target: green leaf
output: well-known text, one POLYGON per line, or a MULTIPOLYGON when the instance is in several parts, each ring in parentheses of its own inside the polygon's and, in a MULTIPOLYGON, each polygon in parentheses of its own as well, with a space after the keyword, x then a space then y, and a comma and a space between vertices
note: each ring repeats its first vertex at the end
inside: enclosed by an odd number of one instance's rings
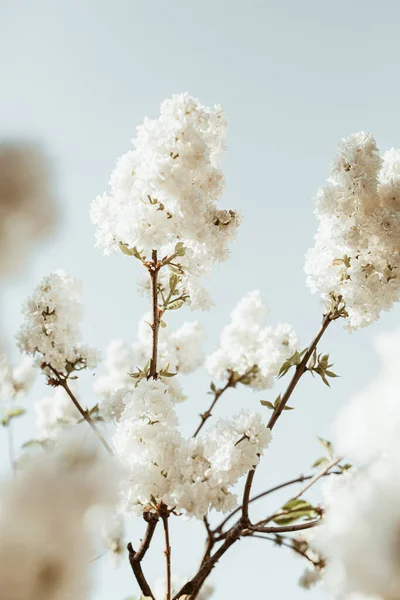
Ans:
POLYGON ((334 457, 334 451, 333 446, 331 442, 320 437, 317 438, 317 439, 324 448, 326 451, 329 457, 332 458, 334 457))
POLYGON ((288 525, 302 519, 313 519, 316 515, 316 510, 308 501, 301 499, 294 499, 286 503, 282 508, 282 512, 287 511, 287 514, 277 515, 273 520, 276 524, 281 525, 288 525))
POLYGON ((165 328, 167 327, 167 323, 163 320, 161 320, 160 323, 161 328, 165 328))
POLYGON ((25 414, 26 410, 20 407, 14 407, 4 411, 3 416, 1 420, 1 424, 4 426, 8 426, 8 425, 13 418, 16 418, 25 414))
POLYGON ((318 458, 314 463, 313 463, 311 467, 314 468, 316 468, 325 464, 330 461, 328 459, 326 456, 318 458))
POLYGON ((272 403, 272 402, 264 400, 260 400, 261 405, 266 407, 271 410, 274 410, 275 407, 274 406, 272 403))
POLYGON ((184 303, 184 301, 182 300, 178 301, 173 302, 167 306, 167 310, 176 310, 182 307, 184 303))

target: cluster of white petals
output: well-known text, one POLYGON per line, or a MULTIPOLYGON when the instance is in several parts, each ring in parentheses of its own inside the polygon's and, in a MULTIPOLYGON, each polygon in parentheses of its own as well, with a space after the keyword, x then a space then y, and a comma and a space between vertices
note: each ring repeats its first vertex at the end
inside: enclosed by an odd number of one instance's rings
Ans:
POLYGON ((330 310, 333 301, 343 300, 348 315, 347 324, 351 330, 367 326, 378 319, 382 310, 390 310, 394 302, 399 301, 400 294, 400 150, 390 149, 381 159, 373 135, 360 132, 342 141, 325 187, 319 189, 316 201, 316 213, 320 224, 315 239, 315 246, 307 252, 305 268, 308 286, 321 295, 325 309, 330 310))
POLYGON ((266 389, 271 387, 284 361, 295 353, 299 339, 290 324, 279 324, 274 328, 265 325, 268 310, 263 302, 259 291, 256 290, 247 294, 238 304, 231 314, 231 323, 225 327, 221 335, 220 347, 206 359, 206 366, 211 376, 221 380, 225 378, 232 372, 243 378, 243 382, 255 389, 266 389))
POLYGON ((337 597, 342 597, 349 593, 358 592, 372 596, 376 595, 389 600, 394 600, 400 597, 400 575, 398 566, 400 561, 399 531, 400 527, 400 482, 399 478, 400 460, 399 447, 375 460, 366 467, 346 477, 338 476, 342 481, 336 483, 335 488, 328 501, 324 521, 324 526, 320 528, 318 539, 319 546, 327 559, 326 582, 337 597))
POLYGON ((22 308, 25 319, 17 335, 17 340, 20 350, 34 358, 36 365, 46 371, 51 377, 55 371, 64 374, 68 374, 72 371, 84 368, 94 369, 97 365, 99 357, 97 351, 81 343, 80 323, 82 316, 81 293, 81 287, 79 282, 61 271, 57 271, 43 278, 32 294, 26 301, 22 308))
POLYGON ((225 512, 236 505, 236 497, 229 489, 254 465, 258 464, 261 455, 271 439, 271 432, 263 423, 260 414, 243 411, 229 420, 221 421, 197 438, 184 439, 178 429, 178 419, 166 385, 161 380, 143 379, 124 399, 126 407, 117 426, 114 441, 115 450, 122 463, 129 469, 129 478, 122 492, 122 508, 125 513, 135 512, 140 514, 144 510, 151 510, 155 503, 163 503, 170 508, 201 519, 211 508, 225 512))
POLYGON ((15 273, 25 262, 32 244, 46 235, 53 229, 56 219, 56 205, 54 200, 52 187, 49 176, 47 160, 36 146, 23 142, 11 142, 0 142, 0 275, 15 273))
MULTIPOLYGON (((130 374, 134 373, 139 365, 143 367, 148 361, 152 351, 152 334, 149 322, 152 318, 146 314, 139 323, 137 340, 131 347, 122 340, 112 340, 108 347, 104 364, 106 373, 97 377, 94 386, 96 392, 100 397, 100 410, 102 418, 107 421, 118 420, 124 408, 123 399, 126 392, 134 389, 136 381, 130 374)), ((167 367, 170 373, 188 374, 200 367, 204 360, 202 345, 204 338, 204 331, 200 324, 196 322, 186 322, 177 330, 169 334, 169 328, 159 328, 158 361, 160 368, 167 367)), ((168 388, 169 396, 174 402, 179 402, 185 399, 182 387, 176 377, 170 377, 164 381, 168 388)))
POLYGON ((36 370, 33 368, 32 361, 29 357, 23 358, 19 364, 13 367, 4 353, 0 357, 0 403, 7 403, 23 396, 29 392, 34 382, 36 374, 36 370))
POLYGON ((48 452, 36 457, 17 477, 2 486, 0 513, 0 563, 1 597, 11 600, 86 600, 89 592, 89 579, 88 566, 93 554, 90 541, 90 532, 86 529, 84 519, 85 513, 92 505, 103 504, 111 507, 115 505, 118 483, 114 475, 115 467, 108 458, 73 439, 62 442, 57 452, 48 452))
POLYGON ((391 447, 397 445, 400 431, 400 405, 399 401, 400 373, 398 355, 398 350, 400 343, 400 330, 378 334, 375 343, 375 348, 378 356, 380 368, 376 376, 347 403, 338 414, 335 424, 335 447, 339 452, 358 462, 367 463, 384 452, 390 451, 391 447))
POLYGON ((199 276, 208 272, 214 263, 225 259, 229 254, 227 246, 234 236, 239 222, 237 214, 232 211, 218 209, 216 203, 223 193, 224 179, 219 166, 224 153, 226 130, 226 124, 219 105, 212 109, 205 107, 196 99, 186 94, 178 94, 163 102, 157 119, 146 119, 137 129, 137 135, 133 142, 133 148, 119 159, 110 179, 110 193, 97 197, 91 205, 91 219, 97 226, 97 245, 103 248, 105 252, 137 250, 149 258, 153 249, 158 250, 159 258, 172 255, 177 243, 182 243, 186 251, 178 260, 185 272, 181 284, 193 308, 207 308, 210 302, 199 283, 199 276))
POLYGON ((330 487, 324 524, 318 536, 320 547, 328 559, 327 582, 338 597, 355 598, 380 597, 389 600, 397 599, 400 595, 400 578, 398 566, 400 561, 399 533, 400 529, 400 447, 399 442, 400 420, 400 405, 398 400, 400 381, 397 354, 400 337, 399 331, 382 334, 378 337, 376 345, 381 367, 374 379, 351 400, 340 412, 335 425, 335 446, 340 453, 346 453, 350 460, 356 459, 361 465, 354 473, 354 469, 345 476, 329 477, 323 488, 330 487))
POLYGON ((35 412, 35 420, 37 429, 41 440, 50 440, 58 438, 63 429, 77 424, 81 417, 80 413, 66 392, 63 387, 57 387, 52 395, 43 397, 36 401, 34 406, 35 412))

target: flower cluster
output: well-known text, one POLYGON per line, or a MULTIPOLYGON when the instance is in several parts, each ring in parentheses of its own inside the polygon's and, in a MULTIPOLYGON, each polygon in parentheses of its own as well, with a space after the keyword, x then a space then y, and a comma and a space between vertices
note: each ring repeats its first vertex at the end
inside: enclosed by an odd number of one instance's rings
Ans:
POLYGON ((116 503, 118 482, 115 476, 115 464, 77 440, 68 438, 61 443, 57 451, 35 456, 35 461, 27 465, 26 469, 2 488, 0 519, 1 538, 0 543, 0 578, 2 582, 2 597, 12 600, 29 600, 39 598, 43 600, 85 600, 88 596, 89 580, 88 565, 92 555, 89 533, 84 523, 84 516, 89 507, 99 504, 112 508, 116 503))
POLYGON ((21 350, 35 359, 36 364, 52 377, 55 371, 66 376, 72 372, 85 368, 94 369, 98 362, 98 352, 93 349, 81 344, 80 324, 82 313, 80 283, 61 271, 56 271, 48 276, 44 277, 34 291, 32 296, 28 298, 23 307, 25 321, 17 334, 17 341, 21 350))
POLYGON ((398 598, 400 593, 400 578, 398 566, 400 559, 400 548, 398 539, 400 526, 400 487, 398 474, 400 467, 398 446, 395 451, 375 460, 367 467, 347 477, 340 476, 340 485, 336 485, 327 505, 324 526, 320 528, 318 539, 319 546, 328 560, 326 579, 328 586, 341 598, 347 593, 360 592, 367 595, 375 595, 391 600, 398 598))
POLYGON ((36 372, 32 365, 32 360, 28 357, 24 358, 17 366, 13 367, 9 362, 5 354, 0 355, 0 403, 7 403, 16 399, 28 393, 34 383, 36 372))
POLYGON ((133 253, 143 259, 150 256, 153 249, 158 250, 160 258, 175 255, 176 243, 182 244, 177 259, 180 263, 174 268, 184 273, 180 285, 192 307, 207 308, 209 301, 198 281, 201 274, 208 272, 214 262, 225 259, 228 254, 227 245, 234 236, 239 220, 236 212, 217 209, 216 202, 221 196, 224 186, 224 179, 219 166, 224 153, 226 124, 219 106, 212 109, 202 106, 199 101, 187 94, 176 95, 162 103, 159 117, 153 120, 146 118, 143 124, 137 128, 137 135, 133 142, 134 148, 120 158, 110 180, 110 193, 97 197, 91 205, 91 219, 97 226, 97 245, 103 248, 105 252, 118 251, 133 253))
POLYGON ((320 546, 328 560, 327 582, 338 594, 355 593, 378 596, 391 600, 400 596, 400 580, 398 566, 400 559, 400 546, 398 540, 398 533, 400 529, 400 488, 398 475, 400 467, 400 449, 399 442, 400 408, 398 400, 398 392, 400 381, 397 357, 399 331, 380 335, 377 341, 377 348, 382 365, 378 375, 342 409, 336 421, 336 446, 339 451, 360 462, 362 466, 356 471, 352 470, 345 476, 329 477, 329 483, 334 484, 326 500, 327 508, 323 526, 318 537, 320 546))
POLYGON ((123 491, 123 510, 128 513, 151 510, 161 502, 172 509, 201 519, 211 508, 224 512, 235 506, 236 496, 228 489, 254 465, 258 464, 260 456, 271 440, 271 433, 262 422, 260 414, 243 411, 229 420, 219 422, 202 436, 196 438, 184 439, 178 429, 178 420, 166 386, 161 380, 143 379, 125 398, 126 407, 117 426, 114 441, 115 450, 122 463, 129 469, 129 479, 123 491))
POLYGON ((349 329, 355 329, 367 326, 378 319, 382 310, 389 310, 400 297, 400 151, 393 149, 380 156, 373 136, 362 132, 342 140, 326 186, 319 190, 316 200, 316 213, 320 224, 315 239, 315 246, 307 252, 305 268, 308 286, 321 295, 325 309, 329 311, 333 303, 340 301, 344 303, 349 329))
POLYGON ((53 229, 56 219, 56 212, 51 183, 49 178, 47 161, 38 148, 30 144, 14 142, 1 142, 0 147, 0 275, 8 274, 17 270, 27 258, 28 251, 33 243, 47 234, 53 229))
MULTIPOLYGON (((113 340, 108 346, 105 363, 106 373, 95 379, 94 390, 101 396, 100 409, 102 418, 107 421, 112 420, 118 420, 124 408, 123 399, 126 392, 134 389, 137 380, 132 377, 138 365, 144 366, 148 361, 151 354, 152 335, 149 324, 150 316, 145 315, 139 324, 137 341, 130 347, 122 340, 113 340)), ((192 372, 203 363, 202 343, 204 338, 204 332, 199 322, 186 322, 176 331, 169 333, 168 328, 160 328, 158 346, 158 364, 162 367, 167 367, 171 373, 187 374, 192 372)), ((170 377, 166 381, 170 398, 175 402, 183 401, 185 397, 181 386, 176 377, 170 377)))
POLYGON ((400 342, 400 330, 392 332, 381 333, 376 340, 375 345, 380 364, 380 370, 376 376, 345 405, 339 413, 335 425, 335 447, 340 453, 360 462, 367 463, 397 444, 400 428, 400 407, 399 402, 400 374, 397 354, 400 342))
POLYGON ((81 417, 80 413, 62 387, 57 387, 55 391, 52 395, 43 397, 36 401, 34 407, 35 409, 36 425, 41 440, 50 440, 58 438, 64 428, 76 425, 81 417))
POLYGON ((274 328, 264 325, 268 311, 261 298, 260 292, 256 290, 247 294, 238 304, 231 314, 231 323, 222 331, 220 347, 206 359, 206 366, 211 376, 221 380, 229 373, 235 373, 240 381, 255 389, 266 389, 272 387, 274 378, 278 375, 280 368, 286 359, 293 355, 297 348, 298 339, 292 327, 287 324, 279 324, 274 328))

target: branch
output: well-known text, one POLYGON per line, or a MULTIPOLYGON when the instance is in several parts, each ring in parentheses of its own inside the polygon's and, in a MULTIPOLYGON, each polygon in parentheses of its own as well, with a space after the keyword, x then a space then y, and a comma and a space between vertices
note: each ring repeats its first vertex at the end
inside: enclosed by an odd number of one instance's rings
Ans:
MULTIPOLYGON (((288 386, 279 403, 274 410, 268 423, 267 427, 272 430, 280 416, 302 376, 307 371, 307 364, 322 337, 329 325, 335 317, 332 313, 324 315, 321 327, 317 334, 309 346, 301 361, 296 367, 294 374, 288 386)), ((242 517, 245 522, 249 521, 248 510, 251 488, 254 479, 255 465, 248 473, 244 491, 242 506, 242 517)))
POLYGON ((142 570, 141 563, 149 547, 156 527, 158 522, 158 515, 151 513, 145 513, 144 518, 148 521, 146 532, 138 551, 134 551, 131 543, 129 543, 127 547, 129 554, 129 561, 138 584, 144 596, 149 597, 155 600, 155 598, 147 581, 142 570))
POLYGON ((61 376, 59 372, 50 365, 47 365, 55 375, 56 377, 57 384, 61 386, 66 392, 81 415, 91 428, 108 453, 113 456, 113 452, 111 448, 96 425, 91 418, 88 410, 84 410, 75 396, 69 387, 68 383, 66 378, 61 376))
POLYGON ((333 459, 327 463, 325 467, 310 479, 306 485, 302 487, 298 493, 289 500, 295 500, 301 497, 303 493, 313 486, 319 479, 327 475, 331 468, 337 465, 344 457, 339 457, 333 459))
POLYGON ((291 525, 283 526, 275 526, 267 527, 256 525, 251 525, 248 527, 249 531, 261 532, 263 533, 276 534, 288 532, 293 532, 305 530, 312 528, 316 526, 321 522, 322 516, 317 519, 309 522, 291 525))
POLYGON ((164 553, 166 558, 166 574, 167 588, 165 600, 171 600, 171 549, 169 537, 169 532, 168 521, 169 515, 168 513, 164 516, 162 516, 163 525, 164 527, 165 545, 165 549, 164 553))
POLYGON ((214 398, 209 408, 202 414, 200 414, 201 422, 192 437, 196 437, 203 427, 208 419, 212 416, 211 412, 214 408, 217 402, 222 395, 227 389, 231 388, 235 388, 237 384, 242 382, 254 370, 254 365, 243 374, 239 375, 230 370, 230 372, 228 380, 224 387, 214 390, 214 398))
POLYGON ((157 288, 158 280, 158 272, 160 268, 157 259, 157 250, 152 250, 152 263, 149 264, 148 270, 150 275, 151 283, 152 310, 153 320, 151 325, 152 333, 152 354, 150 364, 150 377, 157 380, 157 367, 158 345, 158 336, 160 321, 158 302, 158 292, 157 288))
POLYGON ((248 532, 250 533, 244 535, 244 537, 248 537, 271 541, 278 546, 283 546, 290 549, 310 562, 313 566, 317 568, 321 568, 321 560, 317 561, 313 560, 307 553, 306 551, 302 551, 298 546, 286 542, 283 536, 278 535, 273 537, 267 535, 263 535, 256 533, 252 533, 248 532))
POLYGON ((322 337, 332 320, 334 320, 330 312, 324 316, 321 327, 319 331, 305 353, 300 363, 296 367, 294 374, 285 392, 281 398, 281 400, 275 409, 268 423, 268 428, 272 430, 285 407, 298 383, 302 376, 307 371, 307 364, 322 337))
MULTIPOLYGON (((292 485, 315 479, 316 475, 308 475, 306 476, 302 475, 298 477, 268 489, 260 493, 253 497, 249 500, 249 504, 258 500, 279 490, 292 485)), ((214 533, 221 532, 225 524, 237 513, 242 510, 242 505, 235 508, 220 524, 214 531, 214 533)), ((336 474, 341 475, 343 471, 336 471, 328 473, 327 472, 319 477, 328 476, 332 474, 336 474)), ((304 487, 301 493, 305 491, 304 487)), ((296 499, 299 496, 295 496, 296 499)), ((217 542, 220 538, 217 538, 217 542)))

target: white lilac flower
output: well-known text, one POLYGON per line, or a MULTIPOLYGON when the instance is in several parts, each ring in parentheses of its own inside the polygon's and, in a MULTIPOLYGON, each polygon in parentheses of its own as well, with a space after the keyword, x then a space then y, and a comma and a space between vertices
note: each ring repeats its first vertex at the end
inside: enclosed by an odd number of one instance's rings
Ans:
POLYGON ((57 271, 43 278, 23 306, 24 322, 17 334, 17 341, 21 351, 34 358, 37 366, 43 369, 50 376, 54 376, 54 370, 65 375, 74 370, 85 368, 94 369, 97 365, 99 357, 97 351, 82 344, 81 340, 80 323, 82 315, 81 294, 80 283, 62 271, 57 271))
POLYGON ((225 147, 226 125, 219 105, 212 109, 202 106, 199 101, 186 94, 178 94, 162 103, 159 117, 153 120, 146 118, 143 124, 137 128, 137 135, 133 142, 133 148, 119 159, 110 179, 110 192, 96 198, 91 205, 91 219, 97 227, 97 244, 107 253, 135 248, 149 258, 153 248, 159 251, 159 258, 173 254, 177 242, 182 243, 187 252, 178 259, 184 271, 179 289, 187 295, 192 308, 210 308, 210 299, 199 283, 199 276, 208 272, 214 263, 225 259, 229 254, 228 245, 235 235, 239 220, 237 214, 231 211, 217 209, 216 203, 222 195, 224 181, 220 166, 225 147))
POLYGON ((4 353, 0 357, 0 403, 7 403, 26 395, 32 387, 36 376, 36 372, 32 364, 32 360, 28 357, 23 358, 19 364, 13 367, 4 353))
POLYGON ((316 212, 319 222, 314 247, 307 252, 305 267, 308 285, 313 293, 319 293, 326 311, 330 310, 333 298, 343 300, 348 315, 347 324, 351 330, 367 326, 378 319, 382 310, 390 310, 394 302, 398 301, 400 294, 400 151, 392 149, 381 158, 372 135, 361 132, 342 140, 326 186, 319 189, 316 200, 316 212))
POLYGON ((400 340, 400 330, 382 333, 376 339, 375 346, 379 361, 380 368, 376 376, 361 389, 340 411, 335 423, 335 448, 342 454, 349 456, 350 460, 355 460, 366 463, 384 452, 389 451, 392 445, 396 445, 400 434, 400 405, 399 400, 400 378, 398 351, 400 340))
POLYGON ((263 423, 259 414, 243 411, 231 419, 219 422, 205 430, 204 434, 195 438, 184 439, 178 430, 178 420, 167 387, 161 380, 143 379, 124 399, 126 407, 117 426, 114 441, 115 451, 122 464, 127 467, 129 474, 122 491, 122 510, 127 513, 135 512, 140 514, 144 510, 150 510, 155 501, 162 502, 172 509, 200 519, 212 508, 224 512, 236 506, 236 497, 229 489, 254 465, 258 463, 271 438, 271 432, 263 423))
POLYGON ((227 377, 229 372, 233 372, 242 377, 247 374, 246 381, 249 386, 255 389, 266 389, 271 387, 284 361, 297 350, 298 339, 292 327, 286 324, 279 324, 274 328, 265 325, 268 310, 262 300, 260 292, 256 290, 247 294, 238 304, 231 314, 231 323, 225 327, 221 335, 220 347, 206 359, 206 366, 211 376, 221 380, 227 377))
POLYGON ((35 412, 35 420, 40 439, 45 440, 49 440, 56 439, 65 428, 76 425, 81 418, 79 411, 75 406, 66 392, 63 387, 57 387, 52 395, 44 397, 35 402, 34 406, 35 412))
POLYGON ((366 467, 346 477, 339 476, 335 488, 329 495, 323 524, 318 530, 317 543, 327 559, 326 582, 340 598, 355 591, 370 596, 379 596, 388 600, 394 600, 400 597, 400 578, 398 566, 400 559, 399 533, 400 529, 400 515, 399 448, 392 447, 392 451, 373 461, 366 467))
MULTIPOLYGON (((127 391, 133 391, 136 381, 130 374, 136 372, 139 365, 142 369, 148 361, 151 354, 152 344, 152 338, 151 329, 149 325, 150 315, 145 315, 139 323, 137 341, 130 347, 122 340, 113 340, 108 346, 105 363, 106 373, 97 377, 94 386, 95 391, 100 397, 100 410, 102 418, 107 421, 113 420, 117 422, 124 408, 123 399, 127 391)), ((204 338, 204 330, 198 322, 186 322, 176 331, 169 333, 169 328, 160 328, 158 346, 158 365, 162 368, 168 366, 170 372, 187 374, 193 371, 203 363, 202 343, 204 338)), ((164 379, 164 383, 168 388, 169 397, 175 402, 179 402, 185 399, 181 385, 176 377, 164 379)))
POLYGON ((62 442, 56 452, 48 452, 36 456, 18 476, 2 486, 0 514, 0 577, 2 584, 2 596, 8 600, 71 600, 85 600, 89 593, 89 562, 93 555, 90 540, 90 533, 85 526, 84 515, 89 507, 96 504, 115 506, 117 486, 113 461, 108 457, 74 440, 69 439, 62 442))
POLYGON ((25 142, 5 141, 0 144, 0 276, 16 272, 21 268, 26 260, 32 245, 53 230, 56 219, 56 205, 49 175, 49 169, 46 158, 36 146, 25 142))

